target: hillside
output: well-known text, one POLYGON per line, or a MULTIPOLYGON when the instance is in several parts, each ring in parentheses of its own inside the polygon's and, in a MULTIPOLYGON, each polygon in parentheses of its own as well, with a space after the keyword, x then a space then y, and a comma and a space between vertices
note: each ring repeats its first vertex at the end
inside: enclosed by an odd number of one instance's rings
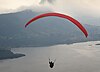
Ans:
POLYGON ((68 21, 67 20, 55 17, 50 17, 41 19, 37 21, 36 21, 30 25, 26 28, 24 27, 26 22, 28 21, 35 16, 41 13, 39 12, 34 12, 30 10, 26 10, 24 11, 15 13, 3 14, 0 15, 0 48, 8 48, 21 47, 38 46, 48 46, 58 44, 67 44, 79 42, 98 40, 100 40, 100 27, 88 25, 86 24, 84 24, 85 27, 89 33, 89 34, 88 38, 85 38, 85 36, 83 34, 75 25, 68 21))

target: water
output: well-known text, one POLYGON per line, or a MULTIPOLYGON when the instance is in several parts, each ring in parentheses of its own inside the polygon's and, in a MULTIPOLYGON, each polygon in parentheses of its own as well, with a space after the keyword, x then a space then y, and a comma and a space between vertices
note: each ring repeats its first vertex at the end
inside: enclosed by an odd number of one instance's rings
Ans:
POLYGON ((86 42, 88 43, 83 43, 68 45, 60 45, 48 47, 41 47, 35 48, 37 47, 27 48, 15 48, 11 50, 15 53, 22 53, 26 55, 26 56, 19 58, 15 59, 3 60, 0 61, 0 72, 100 72, 100 46, 94 46, 96 45, 89 46, 89 44, 93 44, 93 42, 86 42), (56 59, 56 61, 55 65, 53 69, 50 69, 48 63, 48 58, 51 58, 52 60, 56 59))

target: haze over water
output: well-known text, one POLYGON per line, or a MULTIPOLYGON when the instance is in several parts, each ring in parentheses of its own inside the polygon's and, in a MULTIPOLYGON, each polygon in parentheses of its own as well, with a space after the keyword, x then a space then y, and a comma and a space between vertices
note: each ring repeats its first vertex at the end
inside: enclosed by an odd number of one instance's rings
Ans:
POLYGON ((22 53, 26 55, 26 56, 19 58, 15 59, 3 60, 0 61, 0 72, 100 72, 100 47, 99 45, 97 46, 93 44, 96 42, 88 42, 84 43, 80 43, 68 45, 59 45, 47 47, 39 47, 23 48, 16 48, 12 49, 13 52, 22 53), (50 59, 55 60, 56 58, 56 62, 55 65, 53 69, 50 69, 48 63, 48 58, 52 58, 50 59))

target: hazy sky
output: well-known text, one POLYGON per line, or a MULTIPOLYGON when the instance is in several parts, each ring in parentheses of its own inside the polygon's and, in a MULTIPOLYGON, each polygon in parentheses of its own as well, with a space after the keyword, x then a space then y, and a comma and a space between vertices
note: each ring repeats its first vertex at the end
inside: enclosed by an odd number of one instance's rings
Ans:
MULTIPOLYGON (((96 20, 96 18, 100 18, 100 0, 54 0, 56 1, 52 4, 51 4, 47 2, 44 2, 46 3, 40 5, 39 2, 42 0, 0 0, 0 13, 12 12, 14 11, 21 10, 25 9, 30 8, 33 10, 37 10, 39 7, 42 11, 42 8, 44 11, 46 7, 47 10, 47 8, 56 12, 66 13, 67 14, 73 16, 77 18, 79 17, 79 18, 83 16, 83 17, 94 17, 96 20)), ((90 20, 92 19, 90 18, 89 20, 89 18, 86 20, 84 20, 85 18, 82 20, 81 18, 81 20, 85 22, 85 21, 90 20)))
MULTIPOLYGON (((78 13, 82 12, 90 14, 96 14, 98 16, 97 14, 100 14, 100 3, 99 5, 100 1, 100 0, 56 0, 54 4, 53 5, 51 4, 50 6, 49 2, 47 5, 46 2, 43 6, 42 4, 41 7, 44 6, 44 7, 48 6, 52 8, 53 9, 55 10, 53 11, 60 11, 58 12, 68 13, 72 14, 76 12, 80 12, 78 13)), ((40 8, 39 4, 40 0, 0 0, 0 10, 1 12, 5 10, 5 11, 11 9, 9 10, 16 9, 17 9, 21 7, 28 6, 32 6, 34 9, 34 7, 38 7, 39 6, 40 8)))

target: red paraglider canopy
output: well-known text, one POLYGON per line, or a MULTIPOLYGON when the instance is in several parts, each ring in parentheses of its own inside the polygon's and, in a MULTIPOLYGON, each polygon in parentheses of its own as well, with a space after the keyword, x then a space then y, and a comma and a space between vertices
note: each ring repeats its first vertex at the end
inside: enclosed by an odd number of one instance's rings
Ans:
POLYGON ((81 24, 81 23, 78 22, 78 21, 71 17, 70 16, 58 13, 44 13, 46 14, 42 14, 37 16, 33 18, 28 22, 26 23, 25 27, 26 27, 31 23, 36 20, 40 18, 51 16, 54 16, 63 18, 67 19, 73 23, 83 32, 86 37, 88 36, 88 34, 86 30, 81 24))

